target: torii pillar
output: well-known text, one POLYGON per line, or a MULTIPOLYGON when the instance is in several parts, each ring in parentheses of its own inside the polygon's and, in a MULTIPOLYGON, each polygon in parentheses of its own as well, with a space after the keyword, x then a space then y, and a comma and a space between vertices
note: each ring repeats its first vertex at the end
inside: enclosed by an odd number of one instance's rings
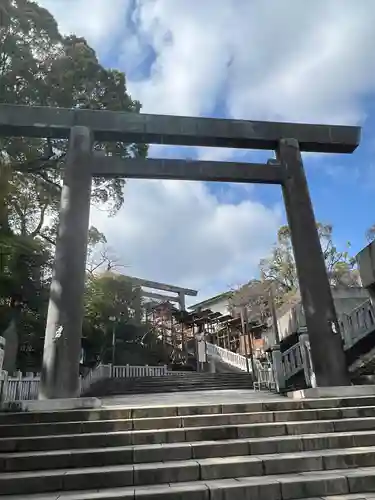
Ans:
POLYGON ((282 187, 288 222, 290 230, 305 317, 310 340, 311 352, 316 380, 319 386, 335 386, 350 385, 349 375, 338 322, 330 285, 327 274, 324 257, 322 251, 307 182, 304 170, 298 141, 294 139, 281 139, 279 143, 277 157, 286 174, 282 187))
POLYGON ((79 397, 79 370, 84 302, 85 275, 89 221, 92 176, 91 165, 93 142, 91 131, 87 127, 75 126, 71 130, 68 153, 64 170, 64 177, 61 200, 59 231, 56 246, 54 273, 52 278, 46 328, 42 372, 39 399, 79 397))

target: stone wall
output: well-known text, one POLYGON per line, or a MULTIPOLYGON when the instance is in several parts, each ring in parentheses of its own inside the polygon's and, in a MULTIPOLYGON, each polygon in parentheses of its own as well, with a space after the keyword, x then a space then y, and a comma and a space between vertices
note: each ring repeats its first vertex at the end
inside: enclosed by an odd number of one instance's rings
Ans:
POLYGON ((372 302, 375 308, 375 240, 359 252, 356 258, 358 263, 362 284, 368 291, 370 295, 372 302))
MULTIPOLYGON (((276 311, 280 341, 291 334, 304 331, 306 327, 305 318, 300 298, 297 293, 289 302, 276 311)), ((334 303, 338 319, 344 314, 348 314, 354 309, 359 306, 369 298, 369 291, 361 287, 336 287, 332 289, 332 294, 334 299, 334 303)), ((273 340, 272 327, 269 332, 269 337, 266 341, 269 345, 273 340)))

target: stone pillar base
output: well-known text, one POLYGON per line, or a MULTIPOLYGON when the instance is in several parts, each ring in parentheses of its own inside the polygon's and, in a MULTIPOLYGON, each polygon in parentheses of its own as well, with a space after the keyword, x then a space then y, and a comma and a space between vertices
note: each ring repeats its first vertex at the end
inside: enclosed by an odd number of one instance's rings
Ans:
POLYGON ((375 385, 358 385, 356 386, 352 386, 320 387, 304 389, 290 392, 286 393, 288 397, 294 399, 303 399, 326 398, 346 397, 375 396, 375 385))

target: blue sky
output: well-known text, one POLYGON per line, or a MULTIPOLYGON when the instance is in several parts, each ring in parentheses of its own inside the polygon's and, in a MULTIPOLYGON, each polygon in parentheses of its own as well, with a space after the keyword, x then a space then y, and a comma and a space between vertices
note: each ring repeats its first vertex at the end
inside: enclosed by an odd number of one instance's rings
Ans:
MULTIPOLYGON (((372 159, 375 148, 375 3, 370 0, 317 0, 309 3, 298 0, 208 0, 192 5, 188 0, 111 0, 111 10, 105 0, 40 0, 56 17, 62 30, 86 37, 95 49, 104 65, 126 71, 130 94, 142 102, 144 111, 149 113, 338 124, 357 124, 363 127, 361 146, 353 155, 305 155, 305 166, 317 220, 333 224, 336 244, 341 248, 350 240, 354 254, 366 244, 364 233, 375 221, 375 165, 372 159)), ((285 220, 281 191, 278 187, 147 181, 132 181, 125 188, 125 205, 115 218, 109 219, 105 213, 93 210, 92 221, 105 232, 113 250, 123 263, 129 265, 129 274, 200 289, 200 300, 256 276, 258 260, 270 251, 278 228, 285 220)), ((151 154, 155 156, 246 161, 263 161, 272 156, 272 152, 152 147, 151 154)))

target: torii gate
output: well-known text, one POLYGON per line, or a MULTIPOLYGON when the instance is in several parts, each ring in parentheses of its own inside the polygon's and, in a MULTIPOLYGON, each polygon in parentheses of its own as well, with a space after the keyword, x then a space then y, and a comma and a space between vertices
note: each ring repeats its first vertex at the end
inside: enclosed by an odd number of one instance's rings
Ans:
POLYGON ((150 178, 276 184, 282 187, 311 347, 312 358, 318 386, 348 385, 349 381, 339 328, 301 157, 301 151, 332 153, 352 153, 360 142, 360 128, 356 127, 182 117, 102 111, 4 105, 0 106, 0 135, 49 138, 70 138, 61 199, 60 227, 56 247, 55 266, 51 290, 46 330, 40 398, 77 397, 79 385, 78 371, 80 355, 85 271, 92 177, 150 178), (93 151, 93 140, 176 145, 208 146, 269 150, 276 150, 276 159, 264 164, 156 159, 123 159, 116 157, 107 157, 93 151))
POLYGON ((180 310, 183 311, 185 310, 186 295, 191 296, 197 296, 197 290, 188 289, 169 284, 142 279, 128 276, 133 284, 141 286, 142 290, 141 295, 148 298, 167 301, 174 302, 178 303, 180 310), (177 295, 162 294, 158 293, 148 290, 143 290, 143 288, 159 290, 176 294, 177 295))

